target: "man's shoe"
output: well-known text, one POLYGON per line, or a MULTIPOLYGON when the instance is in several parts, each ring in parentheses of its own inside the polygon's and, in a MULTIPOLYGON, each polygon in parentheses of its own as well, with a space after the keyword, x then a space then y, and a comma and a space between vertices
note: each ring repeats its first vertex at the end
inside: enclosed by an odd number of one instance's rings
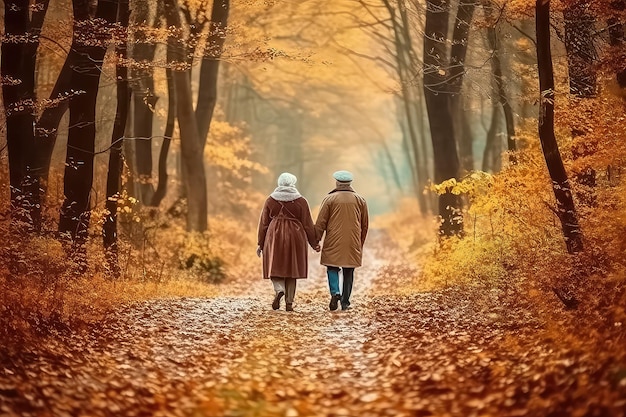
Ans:
POLYGON ((349 305, 345 306, 342 305, 341 309, 343 310, 343 311, 352 309, 353 308, 349 305))
POLYGON ((281 292, 276 293, 275 297, 272 303, 272 306, 273 310, 276 310, 280 308, 280 303, 281 299, 284 295, 284 292, 280 291, 281 292))
POLYGON ((341 295, 340 294, 336 294, 332 296, 329 304, 329 308, 332 312, 333 311, 337 310, 339 301, 340 301, 341 297, 341 295))
POLYGON ((293 306, 291 303, 287 303, 289 304, 286 304, 286 311, 294 311, 293 306))

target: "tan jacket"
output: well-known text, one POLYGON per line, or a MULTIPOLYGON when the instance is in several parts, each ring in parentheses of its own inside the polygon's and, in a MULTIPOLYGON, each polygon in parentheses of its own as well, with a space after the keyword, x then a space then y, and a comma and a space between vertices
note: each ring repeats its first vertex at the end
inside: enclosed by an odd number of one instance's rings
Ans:
POLYGON ((359 267, 362 263, 362 252, 368 229, 368 213, 366 201, 360 196, 347 184, 342 184, 335 189, 322 201, 320 211, 315 226, 316 236, 319 241, 326 232, 321 255, 321 264, 328 266, 345 267, 359 267))

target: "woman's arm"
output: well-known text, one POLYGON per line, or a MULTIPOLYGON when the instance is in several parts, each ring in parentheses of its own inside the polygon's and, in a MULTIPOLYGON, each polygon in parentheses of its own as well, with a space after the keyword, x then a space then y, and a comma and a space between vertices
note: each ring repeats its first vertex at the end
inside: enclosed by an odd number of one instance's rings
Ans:
POLYGON ((268 206, 269 198, 265 203, 260 217, 258 229, 258 246, 262 249, 264 245, 266 234, 271 220, 270 217, 270 210, 268 206))
POLYGON ((309 205, 307 199, 303 198, 301 214, 302 213, 300 221, 303 224, 307 239, 312 248, 316 248, 319 242, 319 239, 317 239, 315 228, 311 214, 309 205))

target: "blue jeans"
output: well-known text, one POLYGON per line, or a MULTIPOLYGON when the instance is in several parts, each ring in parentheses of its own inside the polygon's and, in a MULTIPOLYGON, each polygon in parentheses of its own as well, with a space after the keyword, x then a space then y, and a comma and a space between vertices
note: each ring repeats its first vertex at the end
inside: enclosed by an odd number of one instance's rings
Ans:
POLYGON ((329 287, 331 296, 337 294, 341 295, 341 304, 343 310, 350 305, 350 296, 352 291, 354 276, 354 268, 348 268, 344 267, 342 268, 332 266, 328 266, 327 271, 329 287), (343 270, 343 287, 341 293, 339 287, 339 272, 341 268, 343 270))

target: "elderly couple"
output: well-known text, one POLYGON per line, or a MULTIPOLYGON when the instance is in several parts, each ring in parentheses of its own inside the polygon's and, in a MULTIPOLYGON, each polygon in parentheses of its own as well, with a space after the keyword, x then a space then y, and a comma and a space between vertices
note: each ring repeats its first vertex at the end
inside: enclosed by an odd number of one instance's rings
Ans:
POLYGON ((339 302, 343 311, 349 308, 355 268, 361 266, 363 246, 368 229, 368 214, 366 201, 351 188, 353 177, 349 171, 337 171, 332 175, 336 182, 335 188, 323 199, 317 220, 314 225, 307 200, 300 194, 295 186, 297 179, 293 174, 283 173, 278 178, 278 186, 265 201, 258 228, 258 241, 257 256, 263 255, 263 277, 272 281, 275 292, 272 308, 276 310, 280 308, 281 299, 285 295, 286 311, 292 311, 297 279, 307 278, 308 262, 307 241, 318 253, 321 249, 321 264, 326 266, 330 293, 330 310, 337 310, 339 302), (341 291, 339 287, 339 270, 343 270, 343 287, 341 291), (322 250, 319 242, 326 233, 322 250))

